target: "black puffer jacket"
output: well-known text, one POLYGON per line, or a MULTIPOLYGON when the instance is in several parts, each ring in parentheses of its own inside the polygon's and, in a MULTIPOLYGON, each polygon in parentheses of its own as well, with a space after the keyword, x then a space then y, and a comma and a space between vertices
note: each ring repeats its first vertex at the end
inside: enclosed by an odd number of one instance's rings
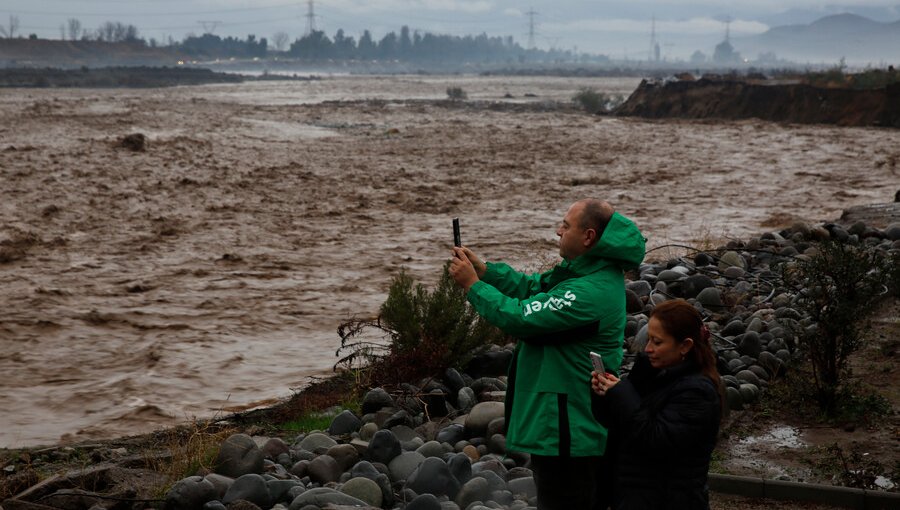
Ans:
POLYGON ((646 355, 640 354, 631 373, 612 388, 604 398, 594 395, 593 410, 598 421, 610 429, 609 439, 614 455, 614 506, 616 510, 658 509, 687 510, 709 510, 707 476, 711 454, 717 438, 721 410, 719 393, 712 380, 700 373, 697 365, 690 361, 662 370, 653 369, 646 355))

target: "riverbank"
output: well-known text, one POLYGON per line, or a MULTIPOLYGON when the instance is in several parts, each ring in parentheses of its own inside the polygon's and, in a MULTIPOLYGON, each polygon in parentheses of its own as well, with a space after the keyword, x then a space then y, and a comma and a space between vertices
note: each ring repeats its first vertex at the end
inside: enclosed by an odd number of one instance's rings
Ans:
MULTIPOLYGON (((113 501, 193 509, 198 497, 231 503, 240 499, 266 509, 278 501, 290 506, 366 503, 377 508, 415 506, 425 492, 456 502, 454 508, 465 508, 468 502, 492 500, 502 508, 525 508, 534 501, 526 457, 505 451, 502 433, 503 405, 495 400, 506 387, 502 371, 511 354, 508 346, 493 348, 470 364, 471 375, 449 371, 439 378, 400 387, 368 391, 348 372, 323 380, 274 407, 237 414, 145 436, 62 447, 15 451, 3 462, 5 495, 18 497, 3 503, 6 510, 29 509, 35 503, 72 508, 113 501), (80 469, 46 479, 47 474, 80 464, 80 469), (198 472, 207 478, 179 478, 198 472), (67 488, 74 485, 87 491, 73 493, 67 488), (375 493, 358 488, 368 485, 375 493)), ((900 374, 896 362, 900 304, 895 296, 883 297, 865 336, 866 348, 852 358, 855 377, 849 384, 862 398, 873 389, 891 408, 879 418, 863 409, 838 421, 822 421, 813 410, 796 405, 796 363, 802 359, 791 340, 806 319, 794 309, 796 296, 764 273, 779 263, 816 252, 811 241, 832 238, 853 245, 896 250, 900 239, 900 224, 872 228, 856 221, 845 228, 834 224, 812 225, 801 224, 684 258, 642 265, 641 277, 629 283, 628 349, 636 350, 642 339, 641 313, 668 293, 696 300, 706 313, 720 353, 729 363, 725 375, 731 411, 713 460, 713 472, 831 485, 886 484, 882 489, 897 490, 893 468, 900 374), (643 294, 639 289, 652 280, 659 294, 643 294), (726 298, 742 292, 747 297, 723 308, 726 298), (701 289, 697 285, 710 276, 715 285, 701 289), (738 400, 730 390, 740 388, 738 400)), ((713 495, 713 508, 829 508, 825 506, 713 495)))

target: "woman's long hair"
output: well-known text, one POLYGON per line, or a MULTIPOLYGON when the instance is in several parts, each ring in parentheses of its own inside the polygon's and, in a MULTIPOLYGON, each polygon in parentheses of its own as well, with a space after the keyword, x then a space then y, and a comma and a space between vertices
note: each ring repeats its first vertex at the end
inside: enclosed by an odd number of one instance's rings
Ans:
POLYGON ((724 402, 721 379, 717 369, 717 358, 710 341, 710 333, 704 324, 700 313, 689 303, 682 299, 675 299, 666 301, 658 305, 652 310, 650 317, 655 318, 660 322, 664 330, 675 339, 676 343, 681 344, 688 338, 693 339, 693 346, 687 354, 699 367, 701 372, 712 380, 719 390, 720 398, 724 402))

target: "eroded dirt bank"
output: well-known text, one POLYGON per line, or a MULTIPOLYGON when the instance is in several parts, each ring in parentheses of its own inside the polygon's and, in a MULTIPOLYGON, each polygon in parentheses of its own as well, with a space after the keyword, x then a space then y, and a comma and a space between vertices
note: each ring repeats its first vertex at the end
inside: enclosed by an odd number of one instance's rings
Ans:
POLYGON ((816 87, 804 84, 785 84, 753 83, 741 81, 701 79, 697 81, 671 81, 663 83, 643 81, 633 95, 616 111, 617 115, 651 118, 732 119, 754 118, 772 121, 805 124, 834 124, 842 126, 863 126, 900 127, 900 83, 882 89, 864 90, 816 87))
POLYGON ((417 278, 434 282, 449 250, 450 217, 461 217, 464 242, 488 258, 506 260, 522 268, 537 268, 556 256, 555 225, 571 201, 588 195, 605 196, 639 223, 653 246, 752 234, 799 219, 833 220, 848 206, 891 201, 898 181, 895 130, 781 125, 754 120, 730 122, 605 118, 541 107, 540 103, 568 100, 583 85, 625 94, 637 84, 634 80, 434 77, 348 77, 309 82, 272 82, 129 91, 30 90, 0 91, 0 242, 4 249, 0 272, 0 374, 0 446, 18 446, 137 433, 198 416, 265 403, 305 383, 307 376, 330 370, 339 341, 334 329, 350 314, 375 314, 393 275, 404 266, 417 278), (443 103, 447 86, 463 86, 471 99, 535 105, 500 110, 443 103), (135 131, 148 136, 145 152, 120 148, 118 139, 135 131))

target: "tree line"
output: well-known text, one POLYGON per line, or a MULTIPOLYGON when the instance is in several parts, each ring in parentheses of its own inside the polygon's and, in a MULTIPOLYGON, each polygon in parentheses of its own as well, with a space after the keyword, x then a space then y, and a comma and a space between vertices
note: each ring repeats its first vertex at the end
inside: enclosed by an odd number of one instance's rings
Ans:
MULTIPOLYGON (((108 21, 93 29, 84 27, 79 19, 71 18, 59 27, 61 39, 72 41, 95 41, 134 44, 152 47, 168 46, 196 59, 232 58, 264 58, 273 54, 308 60, 384 60, 457 62, 472 61, 486 62, 536 61, 569 61, 574 59, 572 52, 554 49, 547 50, 527 49, 515 42, 512 36, 498 37, 485 34, 458 36, 422 32, 403 25, 399 32, 390 31, 378 40, 366 29, 357 39, 340 29, 331 38, 322 31, 314 31, 292 41, 284 31, 273 34, 271 49, 269 40, 251 34, 244 39, 229 36, 224 38, 214 34, 188 35, 180 43, 170 37, 162 43, 153 38, 147 40, 141 37, 136 26, 119 22, 108 21)), ((9 23, 0 25, 0 36, 14 39, 18 34, 19 22, 17 17, 10 16, 9 23)), ((605 60, 607 57, 580 55, 581 61, 605 60)), ((30 38, 38 38, 33 33, 30 38)))

